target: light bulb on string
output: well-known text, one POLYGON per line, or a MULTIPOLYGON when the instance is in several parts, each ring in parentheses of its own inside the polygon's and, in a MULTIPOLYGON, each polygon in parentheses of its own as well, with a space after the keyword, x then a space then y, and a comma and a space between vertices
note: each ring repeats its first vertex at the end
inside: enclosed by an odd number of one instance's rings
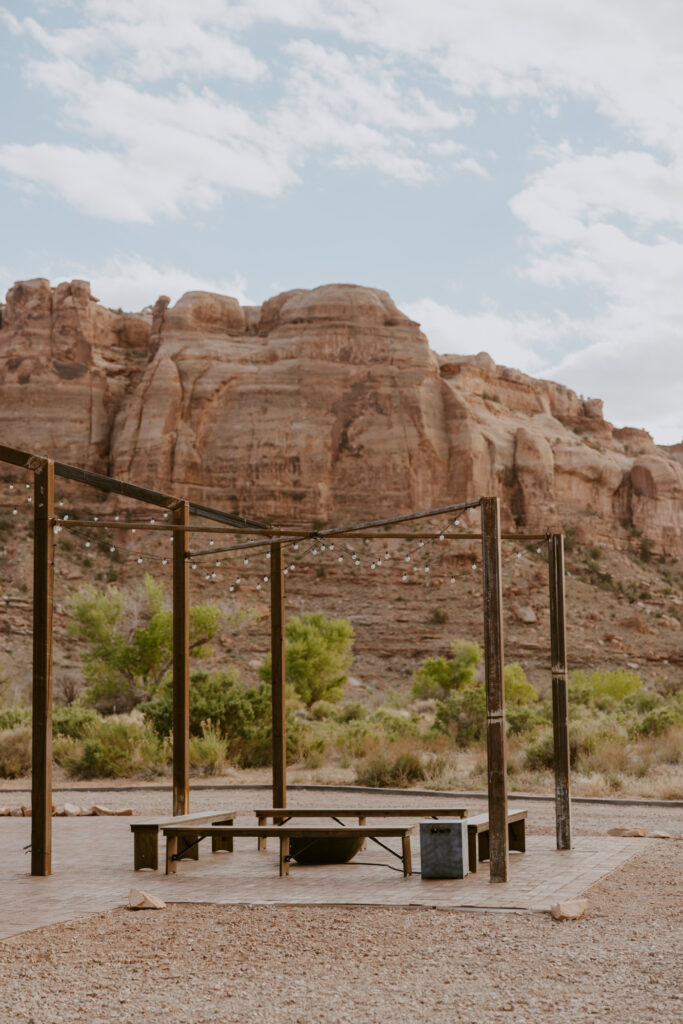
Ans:
POLYGON ((166 558, 162 558, 162 565, 166 565, 168 561, 166 558))
POLYGON ((143 560, 142 557, 138 557, 137 559, 137 563, 140 564, 141 564, 143 560))
POLYGON ((329 544, 329 549, 330 551, 334 550, 334 544, 329 544))
POLYGON ((443 541, 445 539, 443 531, 439 536, 439 541, 443 541))
POLYGON ((156 521, 154 518, 151 518, 150 521, 150 525, 155 525, 156 521))
POLYGON ((337 560, 339 563, 343 562, 343 556, 341 555, 340 554, 337 558, 337 560))
POLYGON ((424 567, 424 571, 425 573, 429 573, 430 571, 430 566, 428 565, 424 567))
POLYGON ((270 552, 266 552, 266 554, 265 556, 267 560, 271 558, 271 556, 270 552))
POLYGON ((263 577, 263 581, 266 582, 268 582, 268 577, 267 575, 263 577))
POLYGON ((119 521, 119 517, 120 518, 118 514, 117 513, 114 517, 115 521, 119 521))
POLYGON ((91 546, 91 542, 90 541, 86 541, 85 543, 85 547, 88 548, 91 546))
POLYGON ((477 568, 477 567, 476 563, 472 563, 471 568, 472 570, 476 570, 477 568))
POLYGON ((424 547, 424 540, 420 539, 419 541, 419 545, 420 547, 424 547))
POLYGON ((30 489, 30 483, 26 483, 25 485, 26 489, 30 489))
POLYGON ((109 551, 111 552, 109 553, 114 553, 116 549, 115 548, 114 546, 110 546, 109 551))
POLYGON ((402 575, 402 579, 404 582, 407 581, 408 577, 406 573, 403 573, 402 575))
POLYGON ((289 567, 290 571, 294 571, 295 569, 295 564, 293 563, 291 563, 289 567))
POLYGON ((318 550, 317 548, 313 548, 312 550, 312 554, 316 555, 318 554, 318 550))
POLYGON ((262 584, 258 583, 256 585, 256 590, 260 591, 261 589, 261 585, 262 584))
POLYGON ((18 513, 18 511, 15 507, 12 511, 12 514, 16 516, 18 513))
POLYGON ((451 584, 454 584, 455 582, 455 576, 451 576, 450 580, 451 584))
POLYGON ((243 564, 246 565, 250 564, 249 563, 249 560, 247 556, 243 560, 243 564))
POLYGON ((32 499, 31 496, 28 496, 27 499, 27 503, 32 503, 32 499))
POLYGON ((221 563, 220 561, 216 561, 215 564, 217 567, 221 567, 221 563))
POLYGON ((411 556, 410 555, 406 555, 405 558, 405 560, 408 564, 411 560, 411 556))
POLYGON ((96 522, 99 521, 99 517, 98 516, 94 516, 92 520, 96 522))
POLYGON ((377 565, 380 566, 382 565, 382 560, 380 557, 377 561, 377 565))
POLYGON ((9 485, 9 490, 13 490, 14 489, 14 485, 15 484, 11 483, 9 485))
POLYGON ((453 522, 454 527, 459 525, 459 519, 455 519, 453 522))
POLYGON ((300 550, 299 549, 299 544, 297 543, 296 542, 293 546, 293 550, 296 551, 300 550))
POLYGON ((374 569, 376 568, 376 564, 377 563, 373 562, 371 564, 371 569, 375 570, 374 569))
POLYGON ((132 528, 131 531, 132 534, 136 533, 136 528, 132 528))
POLYGON ((195 570, 197 569, 197 563, 192 563, 192 569, 195 570))
POLYGON ((169 514, 168 512, 164 512, 163 514, 163 518, 166 519, 167 519, 169 514))

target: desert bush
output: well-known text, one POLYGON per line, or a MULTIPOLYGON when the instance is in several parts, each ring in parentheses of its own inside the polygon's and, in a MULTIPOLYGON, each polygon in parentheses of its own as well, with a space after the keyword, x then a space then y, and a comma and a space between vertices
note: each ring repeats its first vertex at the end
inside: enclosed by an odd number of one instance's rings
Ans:
POLYGON ((309 711, 313 719, 317 721, 321 721, 325 719, 333 717, 335 707, 333 703, 324 700, 320 700, 311 705, 309 711))
MULTIPOLYGON (((345 619, 328 619, 321 613, 310 613, 291 617, 286 624, 286 678, 307 708, 321 700, 337 702, 341 697, 344 684, 353 661, 352 649, 354 633, 350 622, 345 619)), ((258 672, 262 680, 269 684, 271 677, 271 660, 269 654, 258 672)))
POLYGON ((432 698, 444 700, 452 693, 474 684, 478 666, 483 658, 480 646, 475 642, 456 640, 451 646, 453 658, 427 658, 413 676, 412 697, 419 699, 427 699, 432 698))
POLYGON ((53 735, 63 735, 78 739, 82 737, 92 723, 99 719, 98 713, 93 709, 75 702, 67 705, 56 706, 53 710, 53 735))
POLYGON ((349 702, 336 708, 332 705, 332 714, 336 721, 343 723, 354 721, 361 721, 367 717, 367 710, 365 706, 359 702, 349 702))
POLYGON ((374 754, 357 765, 356 772, 356 784, 384 788, 388 787, 405 788, 418 781, 425 780, 425 768, 418 754, 411 750, 393 751, 389 749, 374 754))
POLYGON ((0 710, 0 731, 11 730, 18 726, 30 725, 32 721, 32 712, 31 708, 16 706, 5 708, 0 710))
POLYGON ((91 722, 81 740, 66 736, 56 738, 54 745, 55 760, 65 768, 69 775, 82 778, 149 777, 163 773, 169 761, 170 749, 168 741, 159 737, 150 725, 128 719, 112 717, 91 722))
POLYGON ((385 736, 391 740, 396 740, 408 736, 419 736, 421 732, 419 715, 415 714, 409 715, 401 711, 384 707, 377 710, 371 717, 371 721, 379 725, 385 736))
MULTIPOLYGON (((83 656, 84 673, 88 686, 88 700, 102 711, 128 711, 152 695, 171 667, 173 655, 172 612, 164 603, 163 587, 146 573, 142 586, 142 594, 136 602, 128 599, 124 593, 111 584, 103 592, 91 585, 84 586, 70 601, 69 636, 86 642, 86 650, 83 656)), ((191 606, 189 615, 190 655, 197 657, 209 652, 208 646, 218 627, 221 612, 215 605, 191 606)))
POLYGON ((588 705, 593 704, 599 708, 608 708, 634 694, 643 687, 642 680, 638 674, 629 670, 603 670, 595 671, 589 674, 582 670, 578 670, 570 673, 569 680, 569 695, 570 703, 588 705))
POLYGON ((454 692, 446 700, 437 702, 435 725, 437 730, 450 734, 458 745, 463 746, 478 742, 485 737, 486 727, 486 694, 483 684, 454 692))
POLYGON ((32 751, 32 731, 30 727, 20 725, 14 728, 5 729, 0 732, 0 778, 15 778, 23 776, 29 773, 31 769, 32 751))
POLYGON ((343 763, 347 764, 367 756, 385 741, 385 736, 376 722, 372 724, 366 720, 355 720, 344 724, 339 727, 333 743, 342 757, 343 763))
POLYGON ((631 727, 634 736, 660 736, 681 722, 681 716, 677 709, 671 705, 664 705, 652 709, 631 727))
POLYGON ((538 692, 528 681, 523 667, 518 663, 505 664, 504 673, 505 699, 507 704, 518 707, 538 700, 538 692))
POLYGON ((191 736, 189 746, 190 769, 205 775, 217 775, 226 767, 227 761, 228 746, 227 741, 218 728, 209 721, 204 721, 202 725, 202 731, 200 736, 191 736))
POLYGON ((439 625, 444 624, 448 621, 448 613, 446 609, 440 606, 435 606, 430 610, 429 619, 430 623, 439 625))

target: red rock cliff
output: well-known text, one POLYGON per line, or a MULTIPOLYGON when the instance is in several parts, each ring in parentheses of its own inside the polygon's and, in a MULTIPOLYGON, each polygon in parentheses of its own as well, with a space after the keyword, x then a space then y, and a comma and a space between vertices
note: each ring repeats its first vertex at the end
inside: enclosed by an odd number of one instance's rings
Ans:
POLYGON ((501 495, 505 526, 534 529, 564 525, 608 544, 637 529, 671 552, 683 549, 683 466, 676 452, 657 447, 646 432, 630 428, 617 430, 603 419, 600 401, 580 399, 565 387, 495 365, 487 354, 436 356, 417 325, 400 312, 386 292, 352 285, 332 285, 280 294, 258 307, 241 307, 235 299, 202 292, 187 293, 173 306, 159 298, 151 315, 116 314, 93 301, 88 283, 76 281, 52 288, 42 279, 17 284, 8 294, 0 331, 0 437, 2 441, 235 511, 280 521, 351 520, 418 509, 493 493, 501 495))

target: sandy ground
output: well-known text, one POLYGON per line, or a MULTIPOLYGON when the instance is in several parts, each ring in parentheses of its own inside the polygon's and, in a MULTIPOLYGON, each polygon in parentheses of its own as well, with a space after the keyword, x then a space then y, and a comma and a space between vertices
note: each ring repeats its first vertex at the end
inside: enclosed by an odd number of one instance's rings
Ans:
MULTIPOLYGON (((163 1019, 168 1024, 222 1022, 289 1024, 438 1021, 478 1022, 615 1022, 673 1024, 683 1019, 680 880, 683 875, 683 842, 672 840, 633 840, 635 856, 588 891, 589 911, 582 921, 555 923, 549 915, 352 907, 280 908, 176 905, 159 912, 114 911, 71 923, 44 928, 0 942, 0 1021, 21 1024, 132 1022, 163 1019)), ((602 835, 613 824, 639 824, 681 832, 681 808, 618 808, 602 805, 575 806, 575 830, 602 835)), ((144 811, 165 808, 165 794, 147 793, 144 811)), ((548 804, 538 824, 540 832, 552 826, 552 804, 548 804)))

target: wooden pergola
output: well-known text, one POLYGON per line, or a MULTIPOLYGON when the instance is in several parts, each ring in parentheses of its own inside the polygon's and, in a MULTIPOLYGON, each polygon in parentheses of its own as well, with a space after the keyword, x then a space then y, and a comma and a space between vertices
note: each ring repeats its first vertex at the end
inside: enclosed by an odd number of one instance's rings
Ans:
MULTIPOLYGON (((270 574, 272 693, 273 806, 287 807, 285 672, 285 572, 283 547, 302 541, 327 538, 480 541, 482 550, 488 787, 490 831, 490 881, 503 882, 509 878, 502 596, 501 540, 548 542, 556 826, 557 849, 571 849, 571 828, 563 536, 559 534, 501 534, 499 497, 487 497, 420 512, 346 526, 301 532, 275 527, 29 453, 0 445, 0 461, 34 473, 33 697, 31 875, 46 876, 52 871, 52 634, 54 567, 54 480, 56 476, 164 509, 173 515, 170 523, 134 523, 137 530, 171 531, 173 538, 173 768, 173 815, 189 813, 189 559, 205 555, 268 546, 271 558, 270 574), (406 532, 395 528, 401 524, 479 508, 481 517, 481 532, 451 534, 406 532), (234 541, 224 546, 189 550, 189 533, 233 534, 234 541), (190 515, 213 521, 213 526, 190 526, 190 515)), ((97 529, 129 529, 133 524, 117 520, 71 520, 69 525, 97 529)))

